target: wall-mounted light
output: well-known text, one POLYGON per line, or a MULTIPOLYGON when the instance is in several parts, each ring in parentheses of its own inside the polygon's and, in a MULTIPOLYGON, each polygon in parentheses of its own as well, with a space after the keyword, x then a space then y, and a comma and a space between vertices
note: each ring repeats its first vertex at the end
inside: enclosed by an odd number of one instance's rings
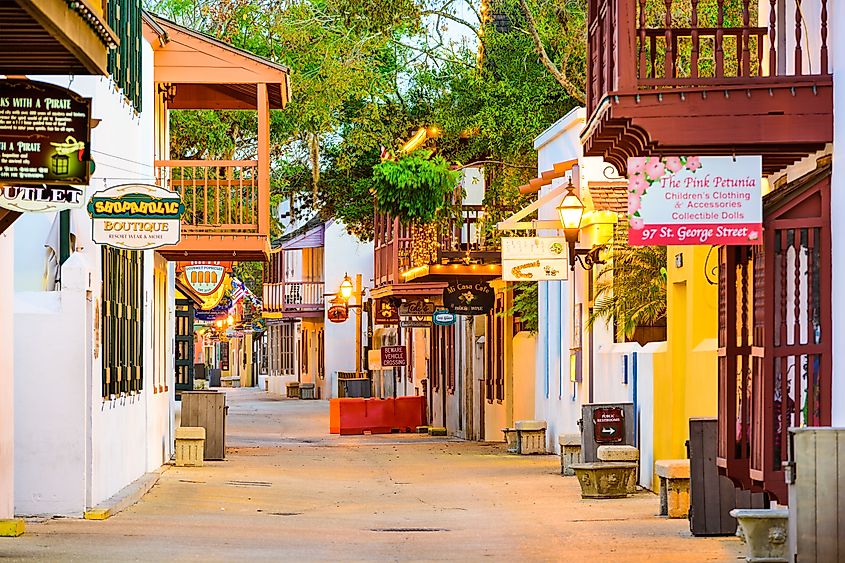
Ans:
POLYGON ((576 261, 586 270, 591 270, 595 264, 604 264, 599 255, 605 245, 599 245, 589 249, 577 249, 576 244, 579 238, 585 207, 583 203, 575 192, 574 187, 570 178, 566 193, 557 208, 557 209, 564 232, 564 237, 568 243, 568 251, 570 269, 574 272, 576 261))

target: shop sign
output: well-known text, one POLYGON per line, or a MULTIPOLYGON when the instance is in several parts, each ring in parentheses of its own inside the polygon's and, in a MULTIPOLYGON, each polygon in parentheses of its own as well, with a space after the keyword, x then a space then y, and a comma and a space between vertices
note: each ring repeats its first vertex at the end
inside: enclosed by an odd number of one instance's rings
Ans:
POLYGON ((758 156, 691 157, 638 157, 628 159, 628 182, 629 244, 638 246, 653 245, 762 245, 762 158, 758 156))
POLYGON ((11 186, 0 186, 0 207, 20 212, 55 212, 83 207, 85 200, 85 190, 84 186, 54 185, 39 184, 41 185, 11 186))
POLYGON ((597 443, 617 443, 624 441, 625 431, 623 408, 617 407, 608 407, 606 408, 596 408, 593 412, 594 438, 597 443))
POLYGON ((390 298, 376 298, 373 303, 373 312, 374 316, 373 320, 374 324, 385 325, 397 324, 399 321, 399 316, 398 309, 394 300, 390 298))
POLYGON ((562 237, 503 237, 501 241, 502 253, 502 276, 504 281, 531 281, 566 280, 569 267, 566 255, 567 241, 562 237))
POLYGON ((226 269, 223 265, 215 264, 193 263, 182 267, 182 273, 183 277, 188 286, 199 295, 206 296, 210 295, 216 292, 222 284, 225 277, 226 269))
POLYGON ((430 328, 432 324, 432 317, 406 317, 404 318, 400 318, 399 324, 400 328, 430 328))
POLYGON ((442 309, 434 312, 432 316, 432 320, 435 325, 442 326, 450 326, 456 324, 457 317, 455 314, 444 309, 442 309))
POLYGON ((398 316, 403 317, 430 316, 434 313, 436 307, 432 301, 413 301, 402 303, 398 309, 398 316))
POLYGON ((383 368, 398 367, 405 367, 407 364, 406 349, 404 346, 383 346, 381 349, 381 365, 383 368))
POLYGON ((141 184, 127 184, 114 187, 95 193, 88 204, 88 210, 93 222, 93 238, 96 243, 124 249, 137 250, 151 249, 178 243, 180 239, 181 216, 184 211, 179 195, 157 186, 141 184))
POLYGON ((348 318, 348 309, 346 305, 335 304, 330 307, 327 312, 327 317, 331 322, 340 323, 345 322, 348 318))
POLYGON ((72 184, 87 185, 90 177, 90 125, 91 99, 82 97, 68 89, 42 82, 17 79, 0 80, 0 182, 7 184, 72 184))
POLYGON ((451 282, 443 291, 443 303, 445 308, 458 315, 480 315, 489 313, 493 308, 495 300, 495 291, 485 282, 451 282))

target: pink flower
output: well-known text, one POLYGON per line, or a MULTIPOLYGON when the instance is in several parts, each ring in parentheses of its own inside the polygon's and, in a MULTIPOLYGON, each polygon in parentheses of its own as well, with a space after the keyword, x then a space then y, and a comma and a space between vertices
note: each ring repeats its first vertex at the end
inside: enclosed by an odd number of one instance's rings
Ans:
POLYGON ((642 230, 644 227, 644 220, 639 217, 631 217, 629 220, 630 227, 634 230, 642 230))
POLYGON ((640 196, 644 194, 650 185, 650 184, 646 178, 642 173, 638 173, 631 176, 630 175, 628 187, 630 192, 640 196))
POLYGON ((688 157, 686 161, 686 166, 689 170, 694 172, 701 167, 700 157, 688 157))
POLYGON ((631 192, 628 197, 628 211, 629 215, 632 215, 641 208, 641 200, 640 195, 635 194, 631 192))
POLYGON ((684 167, 683 163, 679 157, 668 157, 664 159, 665 166, 668 170, 673 173, 677 173, 679 171, 684 167))
POLYGON ((645 171, 648 178, 652 180, 656 180, 662 177, 665 173, 665 167, 663 163, 659 157, 650 157, 647 162, 645 166, 645 171))
POLYGON ((646 161, 646 157, 630 157, 628 160, 627 171, 629 176, 637 174, 642 174, 645 168, 646 161))
POLYGON ((753 241, 758 239, 759 237, 759 233, 756 231, 751 231, 748 235, 748 239, 753 241))

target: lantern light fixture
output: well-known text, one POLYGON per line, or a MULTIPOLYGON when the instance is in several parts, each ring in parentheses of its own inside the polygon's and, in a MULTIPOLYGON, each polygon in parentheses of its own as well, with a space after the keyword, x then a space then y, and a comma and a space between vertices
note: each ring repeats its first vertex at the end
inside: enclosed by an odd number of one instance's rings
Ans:
POLYGON ((346 273, 340 287, 340 293, 344 300, 349 300, 352 295, 353 291, 353 283, 350 277, 346 273))

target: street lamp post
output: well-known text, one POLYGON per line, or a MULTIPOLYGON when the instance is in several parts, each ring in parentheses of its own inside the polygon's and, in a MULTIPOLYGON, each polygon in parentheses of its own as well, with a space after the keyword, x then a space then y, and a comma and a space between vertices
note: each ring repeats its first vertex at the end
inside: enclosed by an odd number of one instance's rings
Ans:
POLYGON ((356 375, 361 372, 361 332, 362 326, 363 300, 362 273, 355 276, 355 282, 354 287, 350 277, 346 274, 339 288, 339 294, 347 303, 347 308, 352 308, 357 309, 355 317, 355 369, 356 375), (350 306, 349 302, 353 297, 356 303, 350 306))

